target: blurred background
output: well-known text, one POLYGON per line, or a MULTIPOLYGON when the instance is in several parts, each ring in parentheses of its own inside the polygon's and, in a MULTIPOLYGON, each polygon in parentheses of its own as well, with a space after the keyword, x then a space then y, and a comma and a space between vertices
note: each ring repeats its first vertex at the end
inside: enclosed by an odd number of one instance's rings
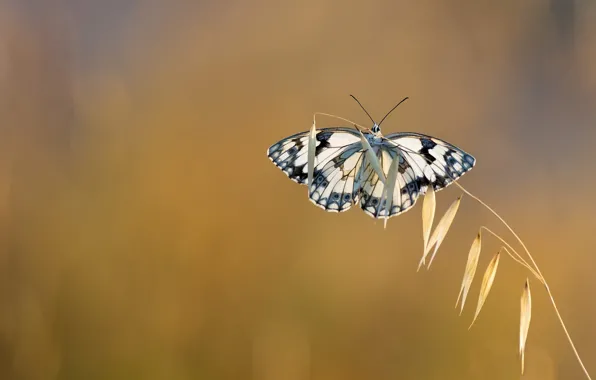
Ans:
MULTIPOLYGON (((596 115, 596 3, 587 0, 463 1, 371 1, 305 0, 301 2, 255 1, 61 0, 0 0, 0 379, 277 379, 519 379, 518 339, 520 294, 528 272, 503 256, 492 291, 474 327, 468 332, 483 271, 500 244, 486 237, 475 283, 461 318, 454 308, 470 245, 481 224, 506 234, 499 222, 471 198, 464 198, 454 224, 430 270, 415 271, 422 251, 421 205, 389 222, 387 230, 357 208, 342 214, 325 213, 308 202, 306 189, 288 180, 266 157, 266 148, 286 136, 310 129, 313 111, 333 113, 368 126, 368 118, 347 95, 353 92, 377 119, 405 96, 411 97, 383 125, 384 132, 413 131, 439 136, 476 156, 478 165, 459 182, 499 211, 523 237, 551 285, 562 314, 588 368, 596 375, 595 233, 594 154, 596 115)), ((542 287, 531 278, 534 306, 526 353, 526 379, 584 379, 542 287)), ((437 194, 439 216, 460 193, 455 186, 437 194)), ((321 118, 317 126, 337 126, 337 121, 321 118)))

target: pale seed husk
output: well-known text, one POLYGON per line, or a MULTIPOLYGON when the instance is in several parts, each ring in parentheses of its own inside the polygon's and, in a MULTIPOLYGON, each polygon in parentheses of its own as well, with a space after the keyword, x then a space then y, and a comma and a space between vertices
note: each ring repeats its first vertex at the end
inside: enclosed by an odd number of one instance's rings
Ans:
POLYGON ((477 308, 472 322, 469 328, 471 328, 477 318, 488 295, 493 284, 496 274, 498 267, 500 256, 500 250, 493 258, 489 264, 485 272, 482 282, 478 300, 477 308))
POLYGON ((445 213, 438 223, 430 238, 428 243, 427 248, 420 262, 419 266, 425 263, 426 256, 427 256, 431 248, 434 246, 433 255, 432 253, 428 266, 429 269, 440 246, 445 238, 458 210, 459 206, 461 202, 462 196, 459 196, 450 206, 445 213))
POLYGON ((520 339, 519 344, 521 363, 521 372, 523 376, 524 371, 525 347, 528 334, 531 317, 531 294, 529 282, 527 278, 522 292, 521 301, 520 329, 520 339))
POLYGON ((435 214, 436 204, 435 192, 432 183, 428 187, 424 197, 422 209, 422 217, 423 239, 423 252, 428 252, 427 248, 430 235, 435 214))
POLYGON ((312 183, 315 163, 316 141, 316 128, 314 120, 309 134, 308 145, 307 169, 308 171, 307 178, 308 194, 310 194, 310 190, 312 183))
POLYGON ((481 232, 479 231, 471 246, 468 256, 465 271, 460 290, 455 306, 457 307, 461 297, 461 305, 460 316, 463 311, 464 306, 467 298, 468 293, 474 278, 478 263, 481 250, 481 232))
POLYGON ((361 141, 367 158, 378 176, 380 181, 385 185, 386 179, 385 174, 381 168, 380 163, 378 158, 375 154, 373 149, 364 135, 360 131, 361 141))
POLYGON ((396 181, 397 180, 399 157, 393 159, 389 169, 387 178, 381 200, 381 205, 383 201, 383 196, 386 200, 386 204, 385 208, 387 212, 384 222, 385 229, 387 224, 393 203, 393 197, 396 181))

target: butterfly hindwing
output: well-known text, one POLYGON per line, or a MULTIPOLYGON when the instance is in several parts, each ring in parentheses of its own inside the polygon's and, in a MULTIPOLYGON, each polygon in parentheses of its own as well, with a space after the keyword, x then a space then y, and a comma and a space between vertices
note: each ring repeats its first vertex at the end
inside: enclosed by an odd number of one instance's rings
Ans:
POLYGON ((326 210, 339 212, 348 210, 354 203, 358 201, 360 193, 360 183, 357 177, 361 167, 364 155, 358 143, 345 150, 342 154, 327 161, 325 165, 321 168, 321 164, 315 166, 313 181, 309 191, 309 197, 313 203, 326 210))
POLYGON ((415 203, 420 194, 424 194, 429 183, 424 176, 423 171, 412 164, 410 158, 398 149, 394 148, 389 149, 381 148, 377 155, 384 173, 388 175, 389 169, 393 160, 398 160, 397 169, 397 176, 393 193, 389 195, 391 198, 391 209, 389 214, 387 211, 389 205, 387 201, 388 196, 384 194, 385 188, 384 184, 379 180, 378 176, 370 164, 363 170, 367 178, 362 187, 362 192, 361 207, 365 213, 375 218, 390 217, 397 215, 410 209, 415 203))

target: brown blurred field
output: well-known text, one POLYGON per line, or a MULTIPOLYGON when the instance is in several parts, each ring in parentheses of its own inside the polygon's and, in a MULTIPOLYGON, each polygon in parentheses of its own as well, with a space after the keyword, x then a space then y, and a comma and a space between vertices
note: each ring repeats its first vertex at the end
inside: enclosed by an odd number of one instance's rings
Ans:
MULTIPOLYGON (((480 277, 499 244, 487 238, 476 281, 462 316, 454 309, 468 250, 480 224, 505 232, 495 219, 469 198, 464 198, 458 216, 430 271, 415 272, 422 249, 420 206, 390 221, 387 230, 357 209, 337 215, 325 213, 306 200, 306 189, 288 180, 265 156, 267 147, 283 137, 309 129, 313 111, 333 113, 366 124, 368 119, 347 95, 353 92, 377 119, 404 96, 411 96, 383 125, 384 132, 415 131, 443 138, 477 156, 477 167, 460 182, 498 210, 524 238, 548 280, 587 367, 596 376, 595 218, 596 70, 596 3, 582 0, 474 1, 277 1, 37 0, 0 0, 0 379, 7 379, 253 379, 257 380, 448 379, 519 379, 518 342, 519 297, 527 272, 503 257, 494 287, 473 330, 467 331, 475 307, 480 277)), ((527 346, 525 379, 583 379, 543 289, 533 281, 533 318, 527 346)), ((455 187, 438 194, 439 214, 460 194, 455 187)), ((319 127, 337 125, 321 117, 319 127)))

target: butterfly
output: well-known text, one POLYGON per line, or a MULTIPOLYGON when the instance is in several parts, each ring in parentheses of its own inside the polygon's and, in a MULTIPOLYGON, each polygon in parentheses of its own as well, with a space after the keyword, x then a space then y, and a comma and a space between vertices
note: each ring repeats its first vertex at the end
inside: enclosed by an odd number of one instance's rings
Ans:
MULTIPOLYGON (((313 178, 308 191, 309 198, 316 206, 331 212, 343 212, 358 204, 365 213, 374 218, 389 218, 407 211, 413 207, 419 196, 425 194, 430 185, 436 192, 446 187, 458 179, 475 165, 475 158, 461 149, 443 140, 422 134, 410 132, 401 132, 389 134, 385 137, 381 132, 381 124, 394 109, 408 98, 406 97, 388 112, 379 123, 375 122, 359 101, 351 94, 373 123, 372 128, 361 131, 357 128, 339 127, 316 129, 315 141, 316 145, 313 178), (396 159, 397 171, 393 194, 385 194, 385 180, 381 174, 387 177, 391 164, 396 159), (379 166, 383 173, 378 173, 361 136, 367 141, 378 160, 379 166)), ((306 131, 287 137, 272 145, 267 151, 268 158, 292 180, 297 183, 306 185, 308 176, 308 145, 310 132, 306 131)))

